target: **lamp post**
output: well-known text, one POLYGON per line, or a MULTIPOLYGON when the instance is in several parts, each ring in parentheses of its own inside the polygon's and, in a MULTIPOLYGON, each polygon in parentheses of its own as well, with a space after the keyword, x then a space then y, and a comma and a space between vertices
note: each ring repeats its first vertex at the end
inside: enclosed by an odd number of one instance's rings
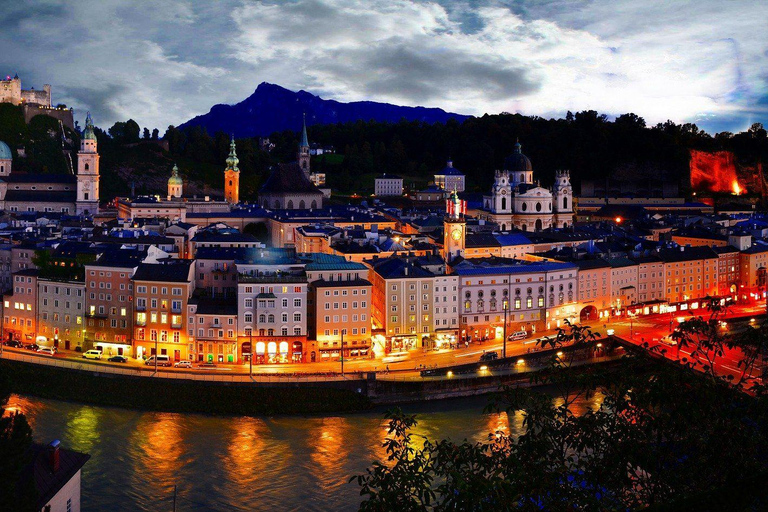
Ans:
POLYGON ((507 316, 508 308, 509 304, 508 299, 504 298, 503 301, 504 320, 503 331, 503 351, 502 358, 506 358, 506 354, 507 332, 507 316))
POLYGON ((154 365, 154 371, 152 375, 153 376, 157 374, 158 370, 158 337, 156 334, 155 339, 155 343, 154 358, 155 356, 154 365))
POLYGON ((341 332, 341 375, 344 376, 344 339, 345 329, 342 329, 341 332))

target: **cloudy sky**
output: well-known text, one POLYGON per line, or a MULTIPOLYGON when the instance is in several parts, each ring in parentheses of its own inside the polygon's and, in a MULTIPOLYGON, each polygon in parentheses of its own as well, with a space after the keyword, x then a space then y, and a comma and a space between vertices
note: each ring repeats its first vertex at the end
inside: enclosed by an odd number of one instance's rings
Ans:
POLYGON ((667 120, 695 122, 710 132, 743 130, 754 122, 768 122, 768 1, 762 0, 507 0, 297 0, 275 1, 232 0, 199 2, 194 0, 0 0, 0 75, 20 74, 24 88, 52 83, 55 102, 75 107, 79 117, 88 108, 100 126, 133 117, 141 126, 164 128, 208 111, 214 103, 239 103, 264 81, 342 101, 369 99, 407 105, 435 106, 460 113, 479 114, 505 111, 559 118, 568 110, 594 109, 612 116, 633 111, 651 123, 667 120))

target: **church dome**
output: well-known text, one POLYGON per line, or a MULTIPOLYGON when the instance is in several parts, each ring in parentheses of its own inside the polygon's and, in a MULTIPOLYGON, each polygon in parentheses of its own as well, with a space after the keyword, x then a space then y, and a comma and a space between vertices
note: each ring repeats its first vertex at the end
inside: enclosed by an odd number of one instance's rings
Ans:
POLYGON ((168 183, 169 186, 173 185, 177 185, 182 186, 183 184, 183 179, 179 176, 178 172, 178 168, 175 164, 172 170, 172 176, 169 178, 168 183))
POLYGON ((521 153, 521 145, 518 141, 515 145, 513 154, 506 158, 504 164, 504 169, 512 173, 525 172, 532 172, 532 165, 528 157, 521 153))
POLYGON ((11 150, 7 144, 2 141, 0 141, 0 160, 10 160, 12 159, 12 155, 11 150))

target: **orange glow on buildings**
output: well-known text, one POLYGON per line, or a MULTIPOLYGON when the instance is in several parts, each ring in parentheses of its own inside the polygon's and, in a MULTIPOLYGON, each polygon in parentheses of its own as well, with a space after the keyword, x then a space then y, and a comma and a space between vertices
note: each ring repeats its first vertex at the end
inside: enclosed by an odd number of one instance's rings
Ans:
POLYGON ((712 153, 695 150, 690 150, 690 178, 691 188, 695 191, 703 191, 729 193, 740 195, 746 192, 745 187, 738 181, 734 156, 731 152, 721 151, 712 153))

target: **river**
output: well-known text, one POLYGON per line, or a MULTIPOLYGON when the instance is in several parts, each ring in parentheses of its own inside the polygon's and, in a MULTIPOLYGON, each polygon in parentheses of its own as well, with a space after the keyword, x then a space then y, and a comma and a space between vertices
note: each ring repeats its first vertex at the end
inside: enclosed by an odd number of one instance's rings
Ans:
MULTIPOLYGON (((91 459, 83 469, 82 494, 84 511, 120 510, 145 511, 171 510, 174 484, 177 488, 177 511, 221 510, 226 511, 276 510, 285 511, 356 511, 360 501, 357 483, 347 483, 350 477, 364 472, 373 460, 382 460, 385 455, 381 445, 387 432, 382 409, 368 413, 318 417, 217 417, 189 414, 145 412, 12 395, 8 406, 26 413, 37 441, 46 442, 60 438, 63 447, 91 454, 91 459)), ((521 427, 522 417, 482 413, 486 397, 427 403, 406 407, 406 411, 417 414, 419 422, 415 432, 435 439, 482 441, 498 430, 514 433, 521 427)), ((574 404, 576 409, 599 407, 601 395, 574 404)))

